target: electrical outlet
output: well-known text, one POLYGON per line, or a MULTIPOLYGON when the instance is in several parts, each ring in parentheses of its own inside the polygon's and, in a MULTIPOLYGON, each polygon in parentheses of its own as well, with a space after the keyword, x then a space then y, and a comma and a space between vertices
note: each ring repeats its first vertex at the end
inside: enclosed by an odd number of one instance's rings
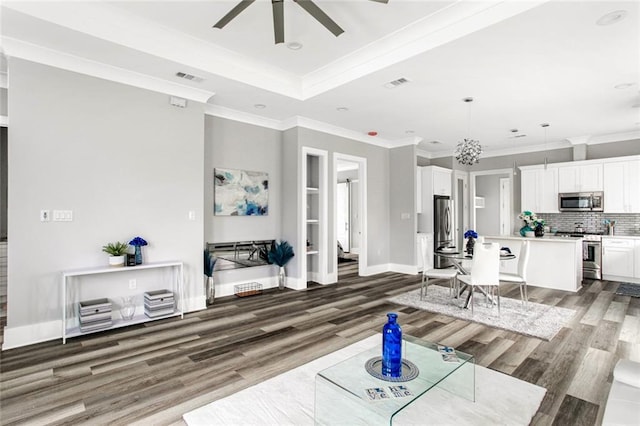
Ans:
POLYGON ((137 285, 137 283, 136 279, 130 279, 129 282, 129 289, 136 289, 137 285))

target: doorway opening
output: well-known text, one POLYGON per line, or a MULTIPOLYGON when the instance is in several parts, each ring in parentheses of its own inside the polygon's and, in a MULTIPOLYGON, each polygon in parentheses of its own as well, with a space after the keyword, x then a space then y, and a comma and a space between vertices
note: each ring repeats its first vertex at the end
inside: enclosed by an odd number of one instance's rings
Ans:
POLYGON ((334 180, 335 184, 334 199, 334 239, 336 247, 336 256, 334 256, 336 279, 338 279, 338 272, 342 273, 347 266, 350 273, 357 271, 361 276, 366 263, 366 184, 366 159, 338 153, 334 154, 334 180))

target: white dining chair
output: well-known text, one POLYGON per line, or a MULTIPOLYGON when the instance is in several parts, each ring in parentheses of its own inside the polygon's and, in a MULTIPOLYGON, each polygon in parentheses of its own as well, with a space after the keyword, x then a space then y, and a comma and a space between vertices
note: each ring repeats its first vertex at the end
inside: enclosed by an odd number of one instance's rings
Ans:
POLYGON ((433 239, 426 236, 428 235, 421 235, 421 250, 423 261, 423 266, 421 287, 420 294, 420 300, 424 300, 424 296, 426 296, 428 287, 430 284, 430 279, 445 279, 449 281, 450 296, 453 290, 457 293, 457 282, 456 277, 458 274, 457 268, 449 268, 437 269, 433 268, 434 261, 433 244, 433 239))
POLYGON ((510 273, 499 273, 499 280, 502 282, 519 283, 521 299, 524 307, 527 309, 528 296, 527 293, 527 269, 529 258, 529 241, 523 240, 518 258, 518 266, 516 274, 510 273))
POLYGON ((469 286, 472 315, 474 310, 474 292, 478 286, 486 287, 485 292, 485 296, 489 298, 493 304, 494 289, 496 290, 497 296, 498 315, 500 315, 499 267, 499 253, 500 247, 498 243, 483 243, 474 245, 474 251, 471 272, 467 275, 458 275, 457 280, 469 286))

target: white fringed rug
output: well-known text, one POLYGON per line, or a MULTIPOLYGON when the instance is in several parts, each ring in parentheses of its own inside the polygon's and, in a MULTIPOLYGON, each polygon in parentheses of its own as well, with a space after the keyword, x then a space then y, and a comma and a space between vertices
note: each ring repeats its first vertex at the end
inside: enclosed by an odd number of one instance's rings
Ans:
POLYGON ((389 299, 391 302, 416 308, 494 327, 550 341, 574 315, 575 311, 570 309, 528 302, 526 310, 523 306, 521 300, 501 297, 501 312, 499 317, 497 307, 485 303, 484 296, 478 291, 474 296, 474 311, 473 316, 470 308, 466 309, 461 308, 467 293, 459 299, 452 298, 449 294, 450 289, 436 285, 429 286, 424 302, 420 300, 420 289, 411 291, 389 299))
MULTIPOLYGON (((368 338, 275 377, 185 414, 183 418, 189 426, 222 425, 314 425, 314 390, 316 373, 356 354, 380 344, 381 336, 377 334, 368 338)), ((528 425, 535 414, 545 394, 546 389, 476 365, 476 401, 472 402, 438 388, 432 389, 409 406, 394 419, 394 424, 409 425, 433 424, 438 425, 528 425)))

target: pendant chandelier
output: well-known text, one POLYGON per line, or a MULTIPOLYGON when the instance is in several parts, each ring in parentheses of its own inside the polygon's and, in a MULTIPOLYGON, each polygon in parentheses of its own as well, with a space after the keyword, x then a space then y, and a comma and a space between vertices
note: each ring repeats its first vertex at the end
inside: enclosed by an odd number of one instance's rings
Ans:
MULTIPOLYGON (((454 153, 456 160, 461 164, 470 166, 479 162, 479 159, 482 152, 482 148, 478 140, 476 140, 469 138, 465 138, 463 141, 458 143, 454 153)), ((462 99, 466 103, 474 102, 472 97, 462 99)), ((468 128, 468 133, 469 135, 470 109, 469 107, 468 128)))

